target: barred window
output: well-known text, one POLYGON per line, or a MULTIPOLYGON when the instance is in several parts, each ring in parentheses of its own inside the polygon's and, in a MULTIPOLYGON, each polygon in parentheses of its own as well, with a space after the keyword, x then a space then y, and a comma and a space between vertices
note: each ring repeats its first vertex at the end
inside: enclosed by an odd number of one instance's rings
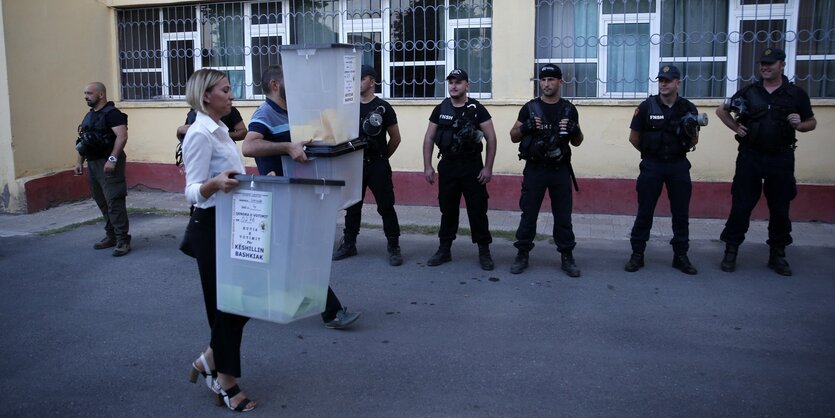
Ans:
POLYGON ((454 68, 463 68, 469 73, 471 97, 490 98, 492 89, 492 1, 488 0, 284 0, 280 1, 243 1, 204 3, 195 5, 126 9, 117 10, 120 73, 122 100, 176 100, 185 98, 185 81, 194 70, 207 66, 227 72, 236 99, 261 99, 260 75, 266 67, 280 61, 278 50, 282 44, 327 44, 337 42, 354 44, 362 51, 363 63, 373 65, 378 73, 377 92, 386 97, 411 98, 437 98, 446 96, 445 75, 454 68))
POLYGON ((657 92, 656 74, 660 63, 673 63, 681 69, 683 82, 681 95, 691 98, 721 98, 758 79, 758 57, 768 47, 782 47, 787 53, 786 75, 809 92, 811 97, 835 98, 835 0, 607 0, 536 0, 536 37, 535 50, 536 66, 553 62, 562 68, 565 82, 564 93, 566 97, 637 98, 657 92))

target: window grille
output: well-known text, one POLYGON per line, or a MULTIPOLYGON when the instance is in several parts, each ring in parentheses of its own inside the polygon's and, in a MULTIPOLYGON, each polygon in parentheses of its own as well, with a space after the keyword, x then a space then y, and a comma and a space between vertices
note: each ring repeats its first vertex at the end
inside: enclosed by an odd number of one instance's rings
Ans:
POLYGON ((563 96, 577 98, 639 98, 657 92, 656 74, 660 63, 673 63, 681 69, 683 83, 679 93, 688 98, 723 98, 758 79, 758 58, 766 47, 778 47, 786 50, 786 75, 815 98, 835 98, 835 0, 536 0, 535 68, 549 62, 561 66, 565 82, 563 96))
POLYGON ((117 11, 120 74, 123 100, 180 100, 184 98, 186 79, 195 70, 207 66, 227 72, 236 99, 261 99, 260 75, 266 67, 280 62, 279 47, 290 44, 325 44, 337 42, 354 44, 362 51, 363 63, 375 66, 378 74, 376 90, 385 97, 410 98, 437 98, 446 96, 445 75, 454 68, 463 68, 469 73, 471 97, 490 98, 492 90, 492 0, 283 0, 279 1, 244 1, 204 3, 193 5, 122 9, 117 11))

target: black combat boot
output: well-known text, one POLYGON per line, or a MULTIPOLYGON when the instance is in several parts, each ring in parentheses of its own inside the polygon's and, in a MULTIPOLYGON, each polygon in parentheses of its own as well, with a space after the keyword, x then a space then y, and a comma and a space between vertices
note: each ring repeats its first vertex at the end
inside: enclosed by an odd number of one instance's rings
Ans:
POLYGON ((389 262, 391 266, 398 266, 402 265, 403 261, 399 244, 399 237, 387 237, 388 243, 387 247, 389 258, 389 262))
POLYGON ((489 247, 489 244, 478 244, 479 258, 479 262, 482 269, 486 271, 490 271, 494 269, 494 262, 493 262, 489 247))
POLYGON ((693 266, 688 257, 686 253, 680 253, 674 255, 672 266, 677 269, 689 275, 694 275, 698 273, 697 269, 693 266))
POLYGON ((789 264, 785 258, 785 247, 770 247, 770 254, 768 262, 768 267, 776 272, 781 275, 786 276, 792 276, 792 272, 789 264))
POLYGON ((519 250, 515 259, 509 271, 513 274, 519 274, 523 272, 528 266, 529 262, 529 252, 525 251, 519 250))
POLYGON ((581 277, 581 270, 577 267, 573 256, 572 251, 562 251, 561 254, 561 269, 566 272, 567 275, 571 277, 581 277))
POLYGON ((724 255, 720 265, 721 270, 725 272, 734 272, 736 267, 736 262, 738 251, 738 245, 726 244, 724 255))
POLYGON ((629 261, 625 264, 624 270, 628 272, 636 272, 645 265, 644 260, 644 252, 633 252, 630 257, 629 261))
POLYGON ((437 266, 447 262, 451 261, 451 241, 441 241, 438 249, 434 255, 427 261, 427 266, 437 266))
POLYGON ((353 256, 357 255, 356 242, 356 235, 352 234, 344 234, 339 246, 333 255, 332 260, 341 260, 353 256))

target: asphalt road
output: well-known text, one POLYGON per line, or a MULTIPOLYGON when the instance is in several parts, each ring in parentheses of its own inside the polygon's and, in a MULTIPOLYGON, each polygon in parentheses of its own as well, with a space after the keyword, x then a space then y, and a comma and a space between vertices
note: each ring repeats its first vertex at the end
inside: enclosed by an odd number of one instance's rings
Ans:
MULTIPOLYGON (((753 242, 742 247, 738 272, 731 274, 719 271, 723 245, 709 240, 692 241, 691 258, 701 274, 689 277, 670 267, 672 253, 666 241, 650 241, 646 268, 636 273, 622 272, 629 254, 627 241, 595 239, 579 242, 575 255, 584 276, 574 280, 559 272, 559 258, 552 244, 540 241, 531 258, 531 266, 522 276, 508 273, 515 251, 510 242, 499 238, 492 247, 498 269, 486 273, 477 268, 477 247, 461 236, 453 245, 453 262, 434 268, 423 265, 438 245, 435 236, 408 235, 401 238, 406 263, 399 268, 386 265, 383 231, 371 229, 360 234, 359 256, 333 263, 331 284, 346 306, 364 313, 352 330, 326 330, 316 316, 287 325, 250 321, 244 335, 242 389, 260 404, 252 416, 327 417, 387 417, 692 416, 835 416, 835 247, 792 246, 788 253, 796 276, 784 278, 766 269, 767 246, 753 242)), ((132 216, 133 252, 119 259, 91 248, 102 236, 101 223, 50 236, 0 237, 0 416, 29 417, 58 416, 98 417, 201 416, 232 413, 213 404, 207 388, 186 381, 191 362, 209 341, 195 262, 176 250, 186 217, 132 216)))

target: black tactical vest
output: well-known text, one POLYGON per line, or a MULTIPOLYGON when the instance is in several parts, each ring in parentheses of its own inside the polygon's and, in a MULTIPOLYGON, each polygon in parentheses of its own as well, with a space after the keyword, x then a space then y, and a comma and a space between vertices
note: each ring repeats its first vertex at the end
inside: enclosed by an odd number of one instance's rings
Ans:
MULTIPOLYGON (((550 125, 551 129, 540 130, 524 136, 519 144, 519 158, 534 162, 555 164, 566 163, 570 161, 571 151, 569 141, 559 138, 558 134, 559 128, 559 119, 555 122, 550 120, 546 115, 539 101, 535 99, 527 103, 529 118, 539 117, 543 124, 550 125), (554 142, 553 146, 549 146, 548 142, 554 142)), ((557 115, 567 115, 571 105, 563 99, 559 99, 557 111, 557 115)), ((563 118, 558 116, 560 120, 563 118)))
POLYGON ((681 119, 689 110, 683 100, 678 99, 673 106, 670 118, 665 117, 664 112, 658 102, 657 95, 652 95, 647 100, 649 107, 645 122, 646 129, 641 133, 640 146, 642 158, 648 157, 665 161, 673 160, 685 157, 687 150, 685 146, 686 140, 680 136, 678 130, 681 119))
POLYGON ((793 93, 795 86, 784 77, 783 85, 769 95, 764 89, 761 82, 747 87, 741 94, 748 102, 750 116, 747 123, 743 123, 748 129, 748 134, 739 140, 742 147, 748 148, 767 153, 775 153, 793 147, 796 141, 795 132, 787 120, 789 114, 798 112, 797 101, 793 93))
MULTIPOLYGON (((476 144, 461 144, 457 135, 467 123, 471 124, 477 130, 479 125, 477 119, 466 120, 466 111, 459 117, 449 97, 442 100, 438 122, 438 127, 434 141, 438 147, 441 155, 448 157, 459 157, 480 154, 482 150, 482 145, 480 142, 476 144)), ((469 99, 468 102, 465 106, 469 105, 469 99)))
POLYGON ((111 111, 115 110, 115 106, 112 102, 108 102, 103 108, 98 111, 90 110, 85 116, 80 126, 80 134, 88 133, 94 137, 91 142, 92 145, 88 147, 88 154, 84 156, 88 159, 97 159, 105 157, 111 153, 116 139, 116 135, 111 128, 107 126, 106 115, 111 111))

